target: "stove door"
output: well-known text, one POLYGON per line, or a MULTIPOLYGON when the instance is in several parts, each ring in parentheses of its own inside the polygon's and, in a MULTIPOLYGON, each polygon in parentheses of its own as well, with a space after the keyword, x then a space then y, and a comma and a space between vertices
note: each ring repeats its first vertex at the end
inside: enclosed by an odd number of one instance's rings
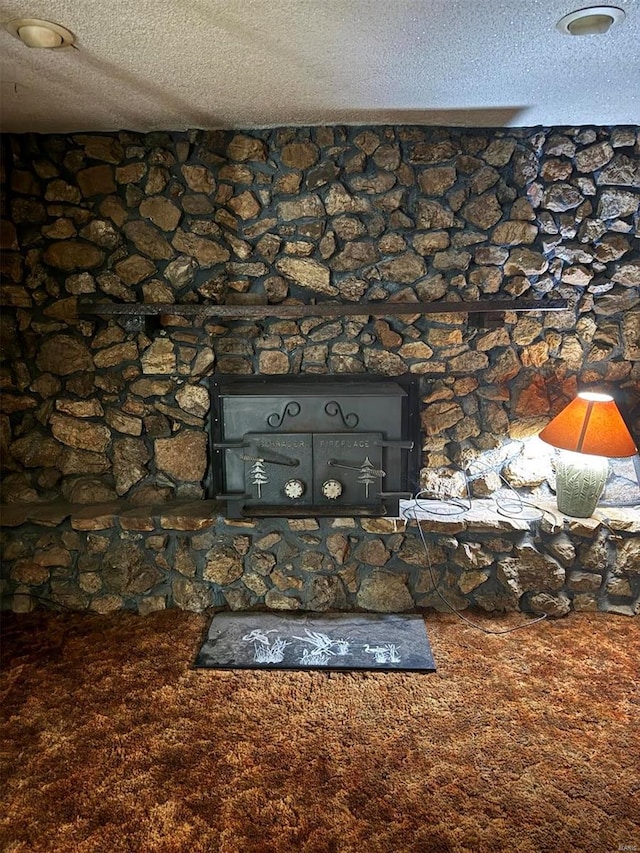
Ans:
POLYGON ((383 452, 381 447, 382 433, 317 433, 313 434, 313 462, 314 504, 321 506, 339 506, 370 507, 382 505, 379 492, 384 490, 384 481, 385 473, 382 469, 383 452))
POLYGON ((301 506, 313 504, 313 445, 311 433, 283 433, 250 433, 245 435, 243 440, 246 446, 243 450, 245 492, 252 496, 244 501, 246 507, 274 506, 301 506))

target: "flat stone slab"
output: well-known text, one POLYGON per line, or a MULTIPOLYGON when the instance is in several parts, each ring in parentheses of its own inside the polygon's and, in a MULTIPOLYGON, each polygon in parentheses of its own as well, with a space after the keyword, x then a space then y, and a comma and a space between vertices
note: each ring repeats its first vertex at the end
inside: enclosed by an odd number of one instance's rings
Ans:
POLYGON ((233 669, 279 669, 294 670, 307 669, 435 672, 436 668, 427 634, 424 618, 416 614, 224 612, 213 616, 207 637, 198 654, 194 666, 198 668, 233 669))

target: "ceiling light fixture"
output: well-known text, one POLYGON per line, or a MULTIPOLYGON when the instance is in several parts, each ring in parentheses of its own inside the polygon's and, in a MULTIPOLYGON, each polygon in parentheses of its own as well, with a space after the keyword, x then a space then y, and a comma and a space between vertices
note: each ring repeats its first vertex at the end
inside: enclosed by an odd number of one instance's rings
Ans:
POLYGON ((67 29, 55 23, 39 19, 23 18, 25 19, 15 19, 5 24, 7 31, 19 39, 27 46, 31 48, 39 48, 54 49, 71 46, 75 43, 75 36, 67 29))
POLYGON ((555 25, 561 33, 576 36, 604 34, 614 25, 621 23, 625 17, 625 13, 621 8, 610 6, 595 6, 575 11, 565 16, 555 25))

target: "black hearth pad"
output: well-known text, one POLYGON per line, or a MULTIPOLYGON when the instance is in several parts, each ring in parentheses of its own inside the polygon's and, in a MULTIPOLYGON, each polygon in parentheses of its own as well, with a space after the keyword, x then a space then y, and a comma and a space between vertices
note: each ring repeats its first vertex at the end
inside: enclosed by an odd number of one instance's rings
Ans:
POLYGON ((436 669, 423 616, 414 614, 222 612, 213 617, 207 637, 196 658, 194 667, 221 669, 354 670, 434 672, 436 669))

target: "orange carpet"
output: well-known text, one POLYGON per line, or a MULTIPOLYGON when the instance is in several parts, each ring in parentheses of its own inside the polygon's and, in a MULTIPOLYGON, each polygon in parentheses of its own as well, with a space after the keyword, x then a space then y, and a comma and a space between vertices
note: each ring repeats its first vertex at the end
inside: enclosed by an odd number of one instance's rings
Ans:
MULTIPOLYGON (((123 613, 105 617, 41 612, 4 618, 1 686, 3 807, 0 817, 0 849, 5 853, 339 853, 554 853, 640 851, 640 712, 638 692, 639 621, 605 614, 576 614, 504 636, 488 636, 467 627, 451 615, 427 614, 428 631, 439 672, 432 674, 192 670, 191 665, 211 617, 171 611, 144 617, 123 613)), ((527 619, 520 614, 497 618, 476 615, 484 626, 506 627, 527 619)))

